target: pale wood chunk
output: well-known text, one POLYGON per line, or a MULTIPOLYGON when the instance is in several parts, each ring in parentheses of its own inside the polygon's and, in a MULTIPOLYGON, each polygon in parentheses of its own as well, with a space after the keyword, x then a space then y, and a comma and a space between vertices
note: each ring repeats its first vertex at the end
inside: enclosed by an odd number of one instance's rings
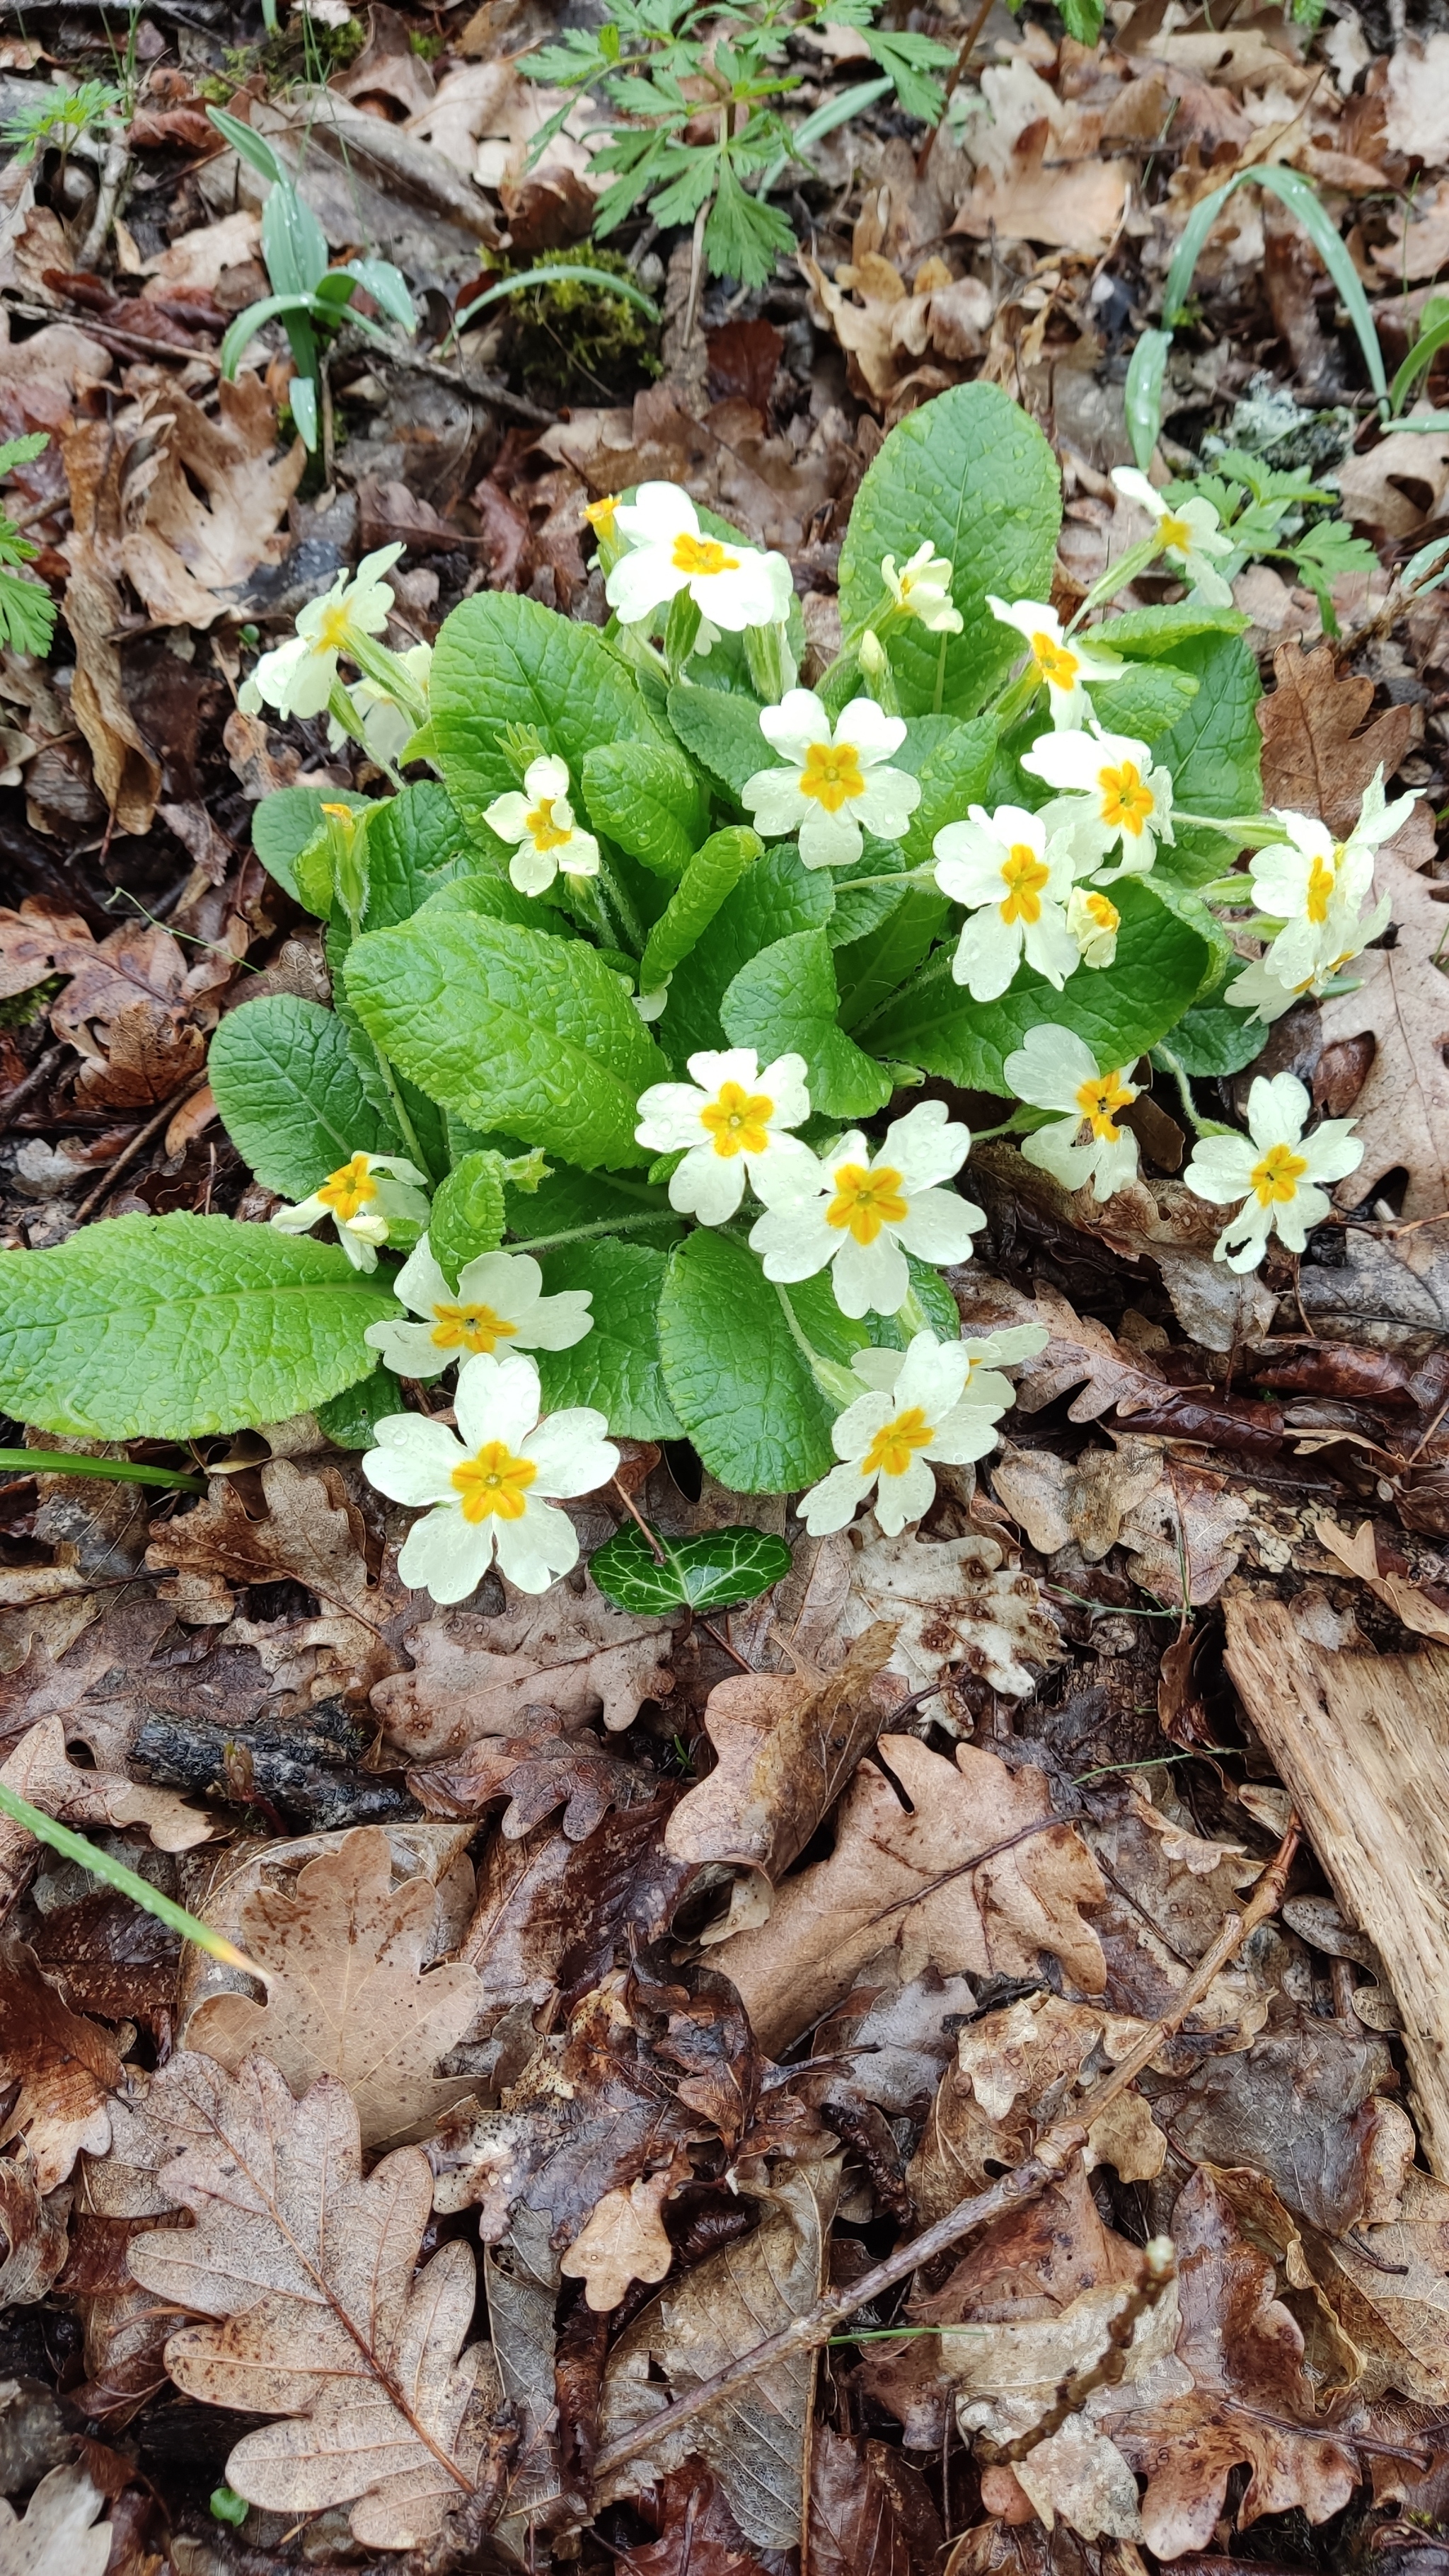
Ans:
POLYGON ((1228 1600, 1226 1665, 1262 1743, 1272 1757, 1343 1911, 1376 1944, 1399 2007, 1413 2089, 1412 2104, 1434 2173, 1449 2183, 1449 1653, 1431 1647, 1411 1656, 1330 1654, 1300 1637, 1285 1606, 1273 1600, 1228 1600))

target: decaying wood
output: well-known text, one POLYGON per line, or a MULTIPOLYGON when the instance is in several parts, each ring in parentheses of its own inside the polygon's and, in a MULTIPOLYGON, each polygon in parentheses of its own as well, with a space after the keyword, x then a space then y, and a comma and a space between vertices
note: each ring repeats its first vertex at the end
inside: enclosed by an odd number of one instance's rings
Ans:
POLYGON ((1449 2183, 1449 1727, 1449 1653, 1430 1647, 1412 1656, 1325 1653, 1299 1637, 1286 1607, 1277 1601, 1228 1601, 1226 1663, 1256 1730, 1302 1816, 1306 1832, 1345 1913, 1377 1947, 1402 2017, 1415 2111, 1433 2171, 1449 2183))

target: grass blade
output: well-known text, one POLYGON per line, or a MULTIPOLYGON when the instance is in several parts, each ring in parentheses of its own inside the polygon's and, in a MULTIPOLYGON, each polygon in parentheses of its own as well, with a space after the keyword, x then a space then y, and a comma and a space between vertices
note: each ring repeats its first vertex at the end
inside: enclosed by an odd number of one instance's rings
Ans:
POLYGON ((0 1782, 0 1812, 26 1828, 40 1841, 86 1870, 89 1874, 128 1897, 163 1923, 222 1963, 261 1976, 258 1967, 226 1937, 200 1921, 154 1887, 150 1882, 89 1842, 84 1836, 61 1824, 0 1782))

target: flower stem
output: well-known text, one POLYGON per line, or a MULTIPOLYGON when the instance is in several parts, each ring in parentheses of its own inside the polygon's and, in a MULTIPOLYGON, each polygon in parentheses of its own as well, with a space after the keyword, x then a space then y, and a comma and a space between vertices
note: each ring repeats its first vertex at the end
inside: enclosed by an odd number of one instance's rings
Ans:
POLYGON ((510 1240, 506 1248, 512 1253, 536 1253, 559 1248, 577 1242, 630 1231, 655 1224, 680 1222, 675 1210, 666 1208, 621 1217, 601 1219, 575 1228, 558 1231, 541 1237, 510 1240))
POLYGON ((1111 564, 1083 599, 1065 631, 1068 636, 1074 633, 1093 607, 1115 596, 1152 563, 1161 551, 1160 543, 1155 536, 1130 549, 1111 564))
POLYGON ((1237 1135, 1238 1131, 1226 1124, 1200 1116, 1192 1099, 1189 1076, 1177 1057, 1160 1042, 1152 1051, 1153 1058, 1171 1075, 1177 1086, 1183 1111, 1195 1134, 1200 1137, 1212 1135, 1237 1135))
POLYGON ((401 1135, 417 1168, 423 1172, 431 1188, 435 1187, 437 1178, 421 1146, 416 1130, 389 1059, 375 1040, 369 1039, 401 1135))
POLYGON ((852 1372, 818 1353, 805 1336, 783 1287, 778 1283, 773 1283, 792 1338, 805 1360, 820 1390, 838 1410, 853 1402, 865 1390, 852 1372))

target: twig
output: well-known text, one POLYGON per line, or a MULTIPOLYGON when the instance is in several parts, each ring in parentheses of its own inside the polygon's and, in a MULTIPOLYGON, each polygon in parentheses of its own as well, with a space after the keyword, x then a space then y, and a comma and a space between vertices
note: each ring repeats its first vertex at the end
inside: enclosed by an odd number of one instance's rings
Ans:
POLYGON ((131 164, 129 149, 124 136, 115 134, 107 144, 102 163, 95 206, 84 238, 76 254, 76 266, 79 271, 95 270, 117 215, 131 164))
POLYGON ((941 117, 930 129, 917 160, 916 177, 923 178, 928 167, 935 142, 944 123, 955 91, 966 71, 991 9, 992 0, 979 0, 977 12, 963 39, 945 87, 941 117))
POLYGON ((60 1063, 66 1049, 58 1043, 46 1049, 22 1080, 0 1102, 0 1130, 8 1129, 21 1107, 40 1089, 60 1063))
POLYGON ((1149 2064, 1254 1930, 1278 1908, 1302 1831, 1294 1815, 1276 1854, 1241 1914, 1228 1914, 1216 1942, 1192 1972, 1167 2013, 1151 2025, 1125 2058, 1087 2093, 1070 2119, 1053 2125, 1029 2159, 985 2191, 965 2201, 923 2233, 862 2274, 846 2291, 829 2297, 599 2453, 594 2478, 600 2483, 710 2408, 735 2395, 775 2362, 822 2345, 858 2309, 872 2302, 979 2227, 1037 2197, 1085 2145, 1088 2128, 1149 2064))
MULTIPOLYGON (((163 360, 198 360, 214 374, 219 372, 219 359, 215 351, 199 346, 185 346, 148 337, 99 318, 80 306, 76 311, 75 327, 106 345, 114 345, 122 355, 138 355, 163 360)), ((21 318, 53 324, 58 317, 54 306, 41 307, 7 300, 4 310, 21 318)))
POLYGON ((104 1175, 77 1208, 74 1221, 77 1228, 86 1221, 91 1213, 109 1194, 124 1169, 135 1160, 144 1147, 194 1093, 203 1087, 206 1078, 204 1072, 195 1078, 180 1095, 173 1095, 133 1137, 107 1168, 104 1175))

